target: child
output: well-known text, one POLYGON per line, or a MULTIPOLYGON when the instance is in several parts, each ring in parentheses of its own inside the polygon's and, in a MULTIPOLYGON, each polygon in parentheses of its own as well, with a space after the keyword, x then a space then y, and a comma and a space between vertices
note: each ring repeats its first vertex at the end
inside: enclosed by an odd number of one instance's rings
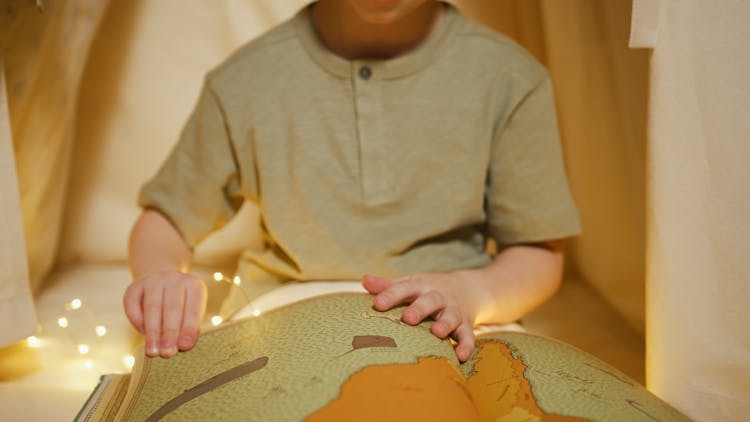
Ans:
POLYGON ((246 45, 206 76, 202 93, 177 145, 157 175, 143 188, 139 201, 144 210, 131 233, 130 260, 134 282, 125 293, 124 306, 130 320, 146 337, 146 355, 168 357, 194 346, 207 299, 203 282, 188 273, 194 245, 231 218, 245 199, 259 204, 265 249, 245 252, 239 263, 238 273, 251 282, 274 280, 361 280, 379 311, 407 303, 401 319, 410 325, 433 317, 432 332, 439 337, 454 337, 458 359, 467 360, 473 348, 475 324, 513 322, 551 296, 560 284, 563 260, 559 240, 579 232, 578 218, 569 193, 562 164, 549 78, 543 68, 516 44, 464 18, 452 5, 434 0, 319 0, 300 11, 296 16, 246 45), (484 250, 487 235, 499 242, 499 251, 493 258, 484 250))

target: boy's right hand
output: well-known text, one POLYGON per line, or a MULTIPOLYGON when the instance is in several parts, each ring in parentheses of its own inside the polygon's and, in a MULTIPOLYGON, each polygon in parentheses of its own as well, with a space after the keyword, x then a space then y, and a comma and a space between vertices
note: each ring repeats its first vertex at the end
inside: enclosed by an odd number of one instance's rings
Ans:
POLYGON ((127 317, 137 330, 144 334, 146 339, 146 355, 150 357, 161 356, 167 358, 176 354, 178 349, 182 351, 191 349, 196 343, 207 300, 206 287, 200 279, 192 275, 172 270, 167 270, 145 274, 139 277, 129 286, 124 295, 123 301, 127 317))

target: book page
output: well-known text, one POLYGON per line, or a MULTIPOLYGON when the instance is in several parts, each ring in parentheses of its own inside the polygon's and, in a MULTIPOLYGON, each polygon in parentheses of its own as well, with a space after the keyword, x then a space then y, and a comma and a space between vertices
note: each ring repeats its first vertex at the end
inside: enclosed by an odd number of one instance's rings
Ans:
POLYGON ((526 333, 508 332, 498 332, 479 336, 477 346, 471 359, 461 365, 469 389, 483 420, 532 421, 546 420, 565 421, 597 420, 616 421, 688 421, 689 419, 648 391, 642 386, 614 368, 586 353, 558 341, 526 333))
POLYGON ((112 421, 120 406, 126 393, 131 378, 131 374, 109 374, 101 376, 99 383, 74 420, 76 422, 103 421, 112 421))
POLYGON ((126 402, 116 420, 141 421, 170 420, 211 420, 219 417, 226 420, 386 420, 394 415, 402 419, 407 408, 420 415, 427 410, 443 418, 450 414, 452 420, 478 420, 477 411, 465 389, 453 348, 449 341, 438 339, 429 332, 430 321, 413 327, 400 321, 402 307, 385 313, 372 309, 372 297, 366 294, 343 293, 313 298, 286 306, 255 317, 231 323, 202 335, 195 348, 168 359, 156 358, 139 360, 126 402))

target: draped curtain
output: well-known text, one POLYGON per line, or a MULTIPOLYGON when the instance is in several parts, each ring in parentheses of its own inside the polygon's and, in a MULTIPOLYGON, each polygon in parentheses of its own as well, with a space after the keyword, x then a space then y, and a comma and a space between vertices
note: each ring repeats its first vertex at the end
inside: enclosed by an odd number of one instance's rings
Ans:
POLYGON ((648 159, 647 282, 647 383, 649 388, 697 420, 747 420, 750 414, 750 260, 746 254, 750 234, 750 59, 750 3, 742 0, 703 1, 635 0, 632 46, 652 48, 648 159))
POLYGON ((0 318, 2 329, 0 333, 0 347, 13 342, 33 332, 35 325, 35 316, 29 284, 22 219, 11 136, 9 115, 6 100, 5 74, 2 70, 2 57, 0 57, 0 231, 1 235, 0 240, 0 318), (6 323, 15 320, 12 324, 6 323))
MULTIPOLYGON (((0 134, 0 144, 4 144, 1 158, 0 185, 14 185, 14 189, 5 191, 0 207, 0 215, 6 223, 16 221, 16 226, 3 230, 0 245, 0 257, 14 257, 11 263, 0 258, 0 288, 0 297, 23 291, 24 303, 30 303, 29 289, 37 291, 54 263, 59 242, 73 139, 74 121, 78 88, 91 41, 106 8, 106 0, 49 1, 3 0, 0 15, 0 47, 7 90, 1 101, 8 104, 6 121, 12 130, 0 134), (13 216, 20 202, 23 220, 5 217, 13 216), (16 189, 21 190, 15 201, 7 196, 16 189), (13 235, 25 232, 25 245, 13 235), (5 148, 12 140, 12 158, 5 148), (29 269, 22 257, 25 249, 29 269), (17 172, 12 171, 14 158, 17 172)), ((0 320, 0 345, 7 344, 33 333, 35 325, 33 312, 26 306, 20 306, 14 316, 0 320)), ((2 306, 0 313, 14 308, 2 306)))

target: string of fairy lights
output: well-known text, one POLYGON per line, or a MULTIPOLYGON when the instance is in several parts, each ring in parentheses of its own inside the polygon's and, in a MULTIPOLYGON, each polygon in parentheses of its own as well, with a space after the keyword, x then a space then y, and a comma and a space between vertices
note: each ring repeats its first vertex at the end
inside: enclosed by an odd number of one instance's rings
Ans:
MULTIPOLYGON (((101 338, 107 335, 108 331, 105 325, 96 323, 96 317, 89 309, 83 306, 82 300, 78 298, 74 298, 64 304, 64 314, 59 316, 56 321, 56 325, 67 333, 67 337, 74 346, 75 350, 83 357, 88 357, 92 352, 92 345, 87 341, 80 341, 75 331, 71 330, 72 326, 73 314, 83 314, 87 325, 91 326, 95 335, 94 339, 98 343, 101 338)), ((33 335, 26 339, 27 345, 32 348, 40 348, 45 345, 45 341, 40 337, 33 335)), ((132 368, 135 362, 135 357, 132 355, 125 355, 122 359, 123 365, 128 369, 132 368)), ((88 358, 83 361, 83 365, 88 369, 92 369, 94 365, 93 359, 88 358)), ((75 318, 77 324, 80 318, 75 318)))
MULTIPOLYGON (((100 339, 106 336, 108 332, 106 325, 96 323, 96 317, 89 309, 83 306, 83 301, 79 298, 74 298, 64 304, 64 313, 57 318, 56 322, 57 326, 65 331, 69 340, 74 346, 75 351, 84 358, 92 355, 94 348, 90 342, 80 341, 74 330, 71 330, 72 324, 73 314, 83 314, 85 318, 86 324, 93 328, 95 342, 99 346, 100 339)), ((242 282, 241 278, 237 275, 232 278, 226 277, 222 272, 213 272, 213 280, 218 283, 228 283, 235 287, 239 287, 242 282)), ((28 347, 35 348, 40 348, 45 346, 45 340, 39 336, 33 335, 26 338, 26 343, 28 347)), ((135 357, 129 354, 122 357, 122 364, 128 369, 132 369, 135 363, 135 357)), ((220 315, 214 315, 209 318, 211 325, 217 326, 224 322, 220 315)), ((87 369, 91 369, 95 366, 93 359, 84 359, 83 364, 87 369)), ((251 301, 243 289, 239 289, 245 297, 248 303, 251 301)), ((258 316, 261 312, 257 309, 252 311, 252 316, 258 316)), ((81 318, 75 318, 77 325, 81 318)))

